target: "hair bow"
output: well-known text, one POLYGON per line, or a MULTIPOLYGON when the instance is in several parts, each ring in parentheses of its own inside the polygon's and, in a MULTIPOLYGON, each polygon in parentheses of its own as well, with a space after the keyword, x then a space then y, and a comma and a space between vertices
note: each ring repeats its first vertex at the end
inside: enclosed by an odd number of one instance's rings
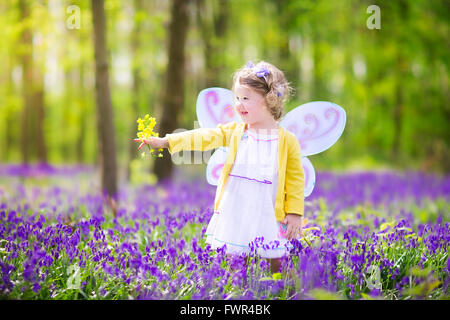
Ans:
MULTIPOLYGON (((269 75, 269 70, 263 66, 259 68, 260 69, 255 71, 256 76, 260 78, 265 77, 268 75, 269 75)), ((255 67, 252 61, 248 61, 247 65, 245 66, 251 69, 253 69, 255 67)))
POLYGON ((256 72, 256 76, 260 78, 264 77, 265 78, 268 74, 269 76, 269 72, 265 67, 261 67, 261 69, 257 71, 256 72))
MULTIPOLYGON (((266 76, 268 76, 270 72, 269 71, 267 68, 262 66, 259 70, 255 71, 256 76, 260 78, 264 78, 267 82, 266 76)), ((246 67, 252 69, 255 67, 252 61, 248 61, 246 65, 246 67)), ((281 97, 283 93, 277 90, 276 95, 277 93, 277 97, 281 97)))

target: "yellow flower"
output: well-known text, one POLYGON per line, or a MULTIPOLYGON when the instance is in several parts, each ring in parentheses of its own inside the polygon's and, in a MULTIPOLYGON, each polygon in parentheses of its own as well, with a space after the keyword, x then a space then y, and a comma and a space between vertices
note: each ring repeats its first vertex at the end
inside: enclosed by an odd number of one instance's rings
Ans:
MULTIPOLYGON (((159 134, 154 132, 153 130, 156 124, 156 121, 154 117, 150 117, 150 115, 146 114, 142 120, 139 116, 138 120, 137 118, 138 128, 137 136, 142 142, 145 138, 146 140, 152 137, 159 137, 159 134)), ((153 154, 154 150, 148 145, 147 145, 149 149, 150 153, 153 157, 160 157, 164 156, 161 153, 157 155, 153 154)), ((162 148, 157 151, 162 152, 162 148)), ((142 156, 146 155, 145 154, 145 153, 141 155, 142 156)))

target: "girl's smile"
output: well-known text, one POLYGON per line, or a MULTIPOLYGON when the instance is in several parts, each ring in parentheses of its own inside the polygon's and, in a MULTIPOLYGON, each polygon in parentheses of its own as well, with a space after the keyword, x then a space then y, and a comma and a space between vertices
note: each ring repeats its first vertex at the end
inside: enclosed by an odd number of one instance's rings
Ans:
POLYGON ((237 84, 234 91, 236 102, 235 106, 236 110, 241 117, 244 122, 247 123, 249 128, 259 129, 276 128, 277 124, 275 120, 268 110, 265 101, 264 96, 259 93, 251 88, 245 85, 237 84))

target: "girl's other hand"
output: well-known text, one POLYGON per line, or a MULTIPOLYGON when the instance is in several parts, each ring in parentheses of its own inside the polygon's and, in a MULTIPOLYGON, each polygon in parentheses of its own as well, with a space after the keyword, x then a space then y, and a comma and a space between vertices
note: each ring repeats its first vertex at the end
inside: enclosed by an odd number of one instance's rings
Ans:
POLYGON ((132 139, 136 142, 141 142, 141 143, 138 148, 138 150, 139 150, 147 144, 148 145, 153 149, 157 149, 168 148, 168 140, 166 137, 162 138, 156 137, 151 137, 148 139, 142 139, 136 138, 138 139, 132 139))
POLYGON ((287 227, 286 236, 288 240, 291 240, 295 238, 299 238, 302 237, 302 219, 303 217, 297 214, 287 214, 284 220, 283 221, 284 224, 287 224, 287 227))

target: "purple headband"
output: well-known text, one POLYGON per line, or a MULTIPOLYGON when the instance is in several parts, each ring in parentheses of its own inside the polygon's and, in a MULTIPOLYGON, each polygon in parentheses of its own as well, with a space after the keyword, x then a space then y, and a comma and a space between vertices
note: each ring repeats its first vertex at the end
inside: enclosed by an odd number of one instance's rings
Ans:
MULTIPOLYGON (((262 78, 264 78, 267 83, 267 79, 266 76, 268 76, 270 72, 269 71, 268 69, 263 66, 262 65, 259 69, 254 71, 257 77, 262 78)), ((249 61, 246 66, 247 67, 251 69, 255 68, 254 67, 254 63, 253 65, 252 61, 249 61)), ((278 91, 277 92, 277 96, 280 97, 283 95, 278 91)))
MULTIPOLYGON (((264 78, 269 75, 269 73, 268 69, 262 66, 257 70, 252 70, 255 72, 256 76, 260 78, 264 78)), ((251 69, 254 69, 255 66, 254 65, 252 62, 253 61, 249 61, 246 66, 247 67, 251 69)))

